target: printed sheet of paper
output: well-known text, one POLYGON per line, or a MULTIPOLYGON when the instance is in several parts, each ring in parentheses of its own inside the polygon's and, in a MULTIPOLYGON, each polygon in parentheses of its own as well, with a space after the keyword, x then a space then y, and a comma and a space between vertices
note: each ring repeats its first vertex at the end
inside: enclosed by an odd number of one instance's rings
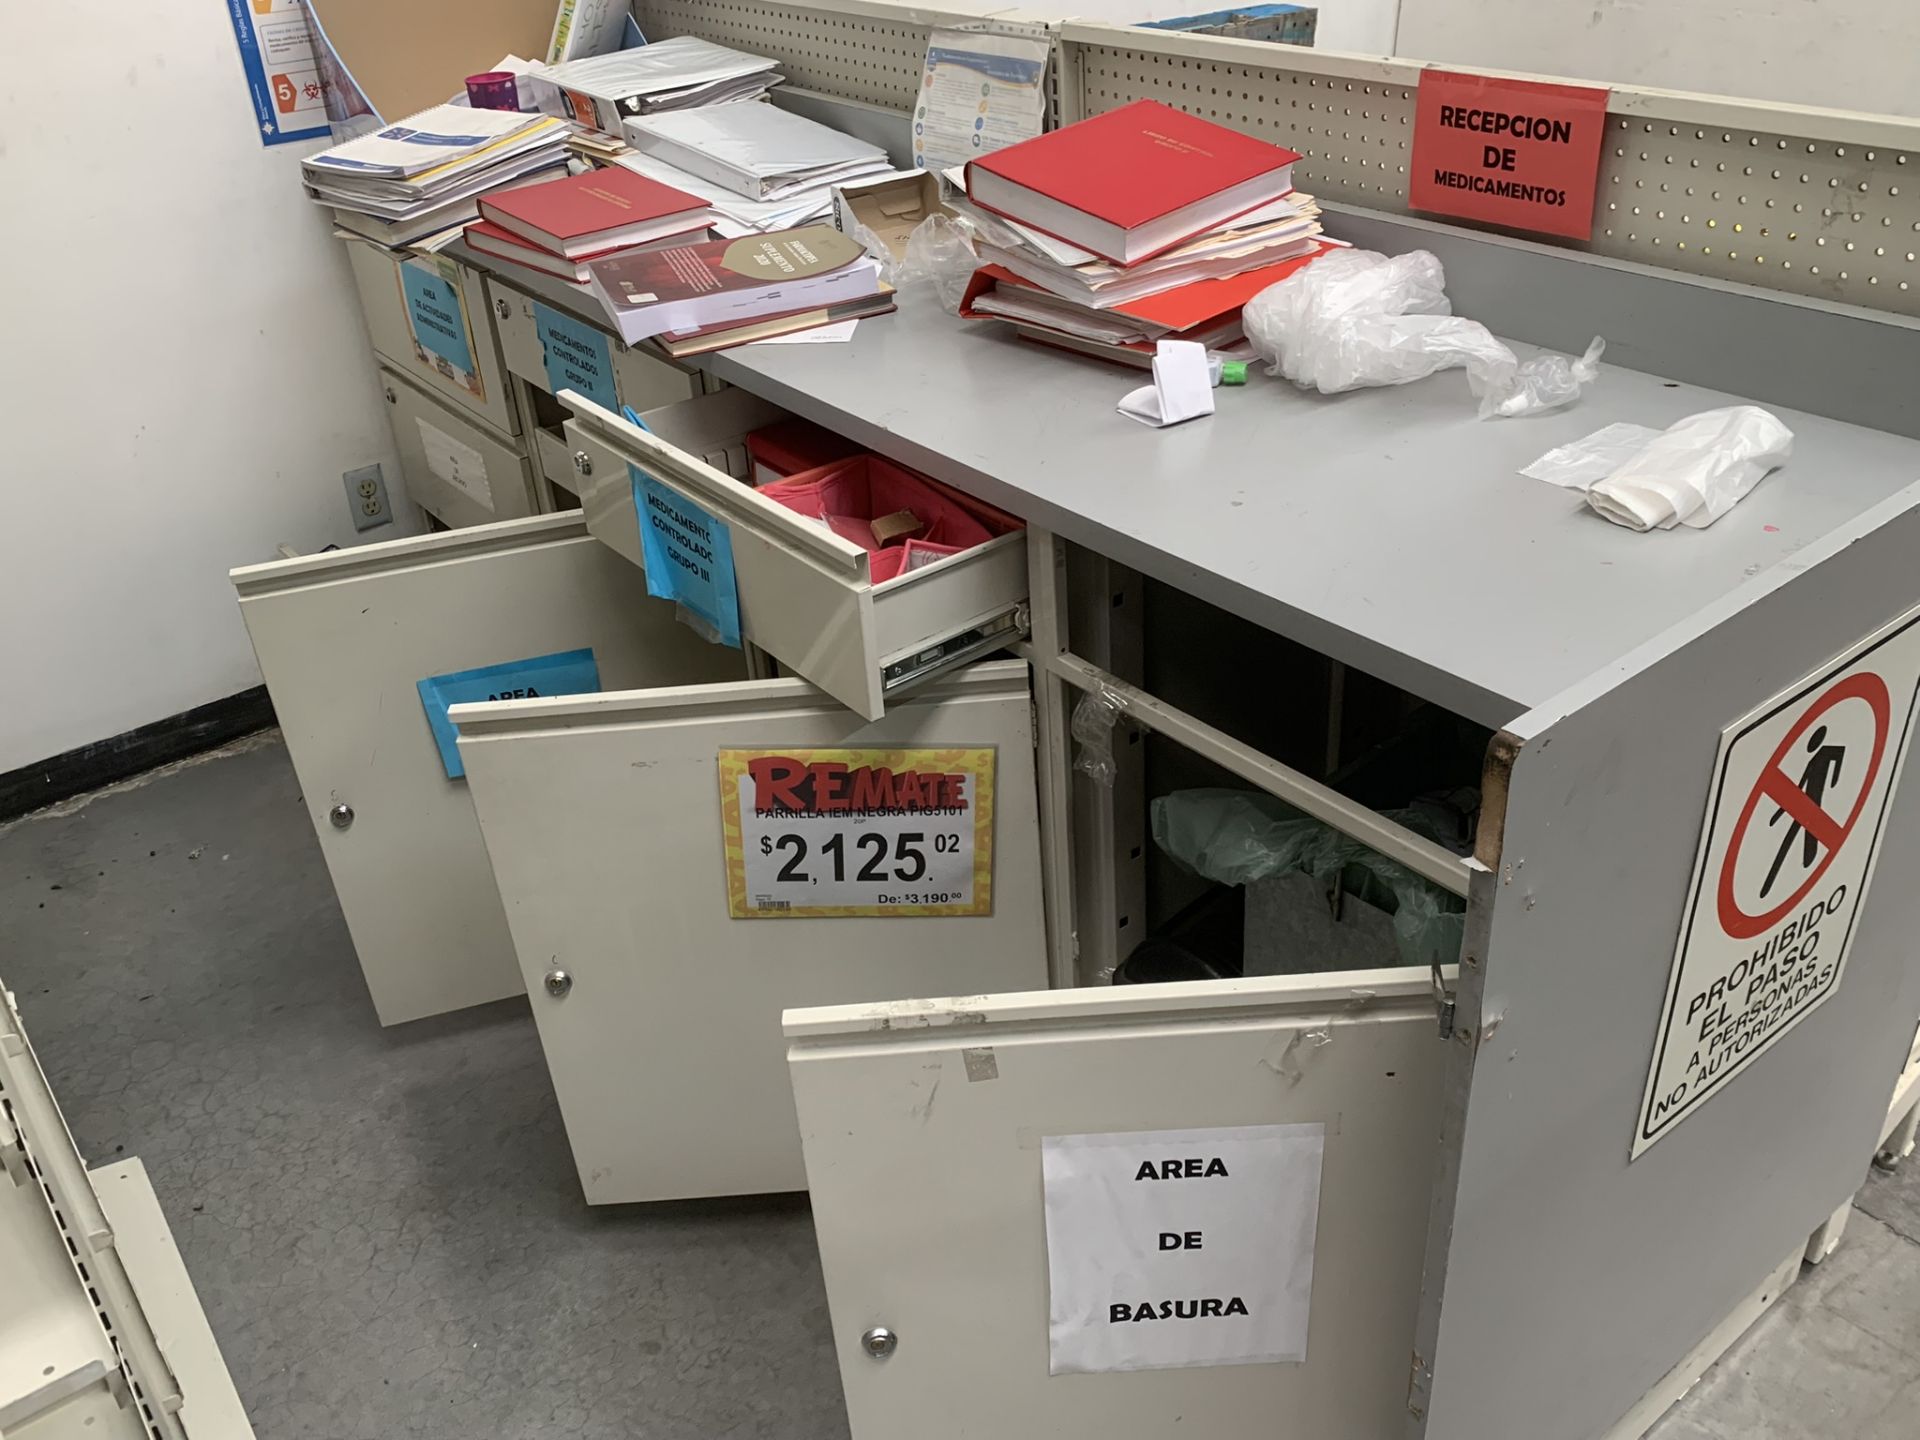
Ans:
POLYGON ((1049 50, 1045 40, 938 28, 931 35, 914 117, 914 166, 929 169, 959 164, 1040 134, 1044 111, 1044 79, 1049 50))

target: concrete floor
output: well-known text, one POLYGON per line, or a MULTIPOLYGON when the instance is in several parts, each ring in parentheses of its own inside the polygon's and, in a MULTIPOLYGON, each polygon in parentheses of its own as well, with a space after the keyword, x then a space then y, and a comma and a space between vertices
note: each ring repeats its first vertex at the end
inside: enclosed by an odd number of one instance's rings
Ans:
MULTIPOLYGON (((271 738, 19 823, 0 834, 0 959, 83 1154, 96 1163, 135 1153, 145 1160, 243 1398, 263 1439, 682 1440, 830 1440, 847 1435, 809 1217, 801 1197, 587 1210, 577 1182, 531 1020, 522 1001, 383 1032, 370 1006, 283 748, 271 738)), ((1920 1156, 1900 1176, 1870 1179, 1839 1254, 1806 1276, 1654 1432, 1659 1440, 1893 1440, 1920 1431, 1920 1156)))

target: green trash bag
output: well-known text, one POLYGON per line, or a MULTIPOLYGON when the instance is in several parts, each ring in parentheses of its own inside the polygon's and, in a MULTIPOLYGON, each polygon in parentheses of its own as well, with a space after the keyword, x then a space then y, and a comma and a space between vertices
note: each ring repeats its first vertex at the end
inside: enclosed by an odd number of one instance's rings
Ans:
MULTIPOLYGON (((1241 886, 1290 871, 1301 871, 1329 892, 1337 882, 1350 894, 1390 914, 1401 963, 1423 967, 1457 963, 1464 936, 1465 902, 1411 870, 1263 792, 1193 788, 1153 800, 1151 808, 1152 837, 1161 850, 1198 875, 1224 885, 1241 886)), ((1385 817, 1443 845, 1432 816, 1422 810, 1382 810, 1385 817)))

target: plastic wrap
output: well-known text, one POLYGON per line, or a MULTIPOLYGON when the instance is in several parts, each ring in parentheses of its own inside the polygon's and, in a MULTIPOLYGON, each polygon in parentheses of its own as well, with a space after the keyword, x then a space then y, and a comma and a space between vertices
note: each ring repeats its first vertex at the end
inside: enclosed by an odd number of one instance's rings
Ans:
POLYGON ((1328 395, 1358 388, 1410 383, 1449 368, 1465 368, 1483 418, 1523 416, 1569 404, 1597 376, 1602 342, 1596 339, 1581 360, 1544 354, 1522 365, 1512 351, 1477 322, 1453 315, 1445 292, 1443 267, 1431 252, 1417 251, 1395 256, 1345 248, 1331 252, 1256 295, 1244 308, 1243 319, 1249 341, 1272 373, 1328 395))
POLYGON ((1070 731, 1077 743, 1073 769, 1085 774, 1102 786, 1112 788, 1117 771, 1113 747, 1113 733, 1122 712, 1118 698, 1104 689, 1083 694, 1074 707, 1070 720, 1070 731))
MULTIPOLYGON (((1292 870, 1304 873, 1329 890, 1337 884, 1390 914, 1401 963, 1425 967, 1456 963, 1464 934, 1465 902, 1404 866, 1262 792, 1195 788, 1153 800, 1151 814, 1154 841, 1163 851, 1204 878, 1226 885, 1243 885, 1292 870)), ((1420 810, 1387 810, 1384 816, 1438 841, 1430 815, 1420 810)))
POLYGON ((1667 529, 1678 523, 1703 529, 1732 509, 1766 474, 1789 458, 1794 435, 1773 413, 1756 406, 1734 406, 1690 415, 1653 438, 1639 452, 1587 491, 1590 506, 1607 519, 1636 530, 1667 529))
POLYGON ((973 247, 971 229, 965 220, 937 213, 928 216, 909 234, 903 258, 894 267, 889 281, 900 289, 923 284, 931 285, 943 309, 957 315, 968 284, 979 263, 973 247))

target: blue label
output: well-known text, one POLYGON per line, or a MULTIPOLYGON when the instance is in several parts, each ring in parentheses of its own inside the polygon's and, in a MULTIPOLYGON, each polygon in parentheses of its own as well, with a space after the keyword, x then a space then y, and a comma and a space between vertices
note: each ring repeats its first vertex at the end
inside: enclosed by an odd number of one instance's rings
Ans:
POLYGON ((649 595, 674 601, 704 623, 718 642, 739 648, 741 641, 736 581, 729 526, 632 465, 628 465, 638 519, 649 595))
POLYGON ((464 776, 464 766, 456 745, 457 733, 447 713, 454 704, 599 692, 601 687, 597 664, 590 647, 421 679, 416 685, 448 779, 464 776))
POLYGON ((474 367, 466 326, 458 293, 454 285, 436 271, 419 262, 408 262, 401 265, 401 275, 408 308, 409 326, 420 349, 444 360, 463 377, 473 373, 474 367))
POLYGON ((564 389, 574 390, 605 409, 619 410, 608 337, 587 323, 535 301, 535 318, 544 356, 549 392, 557 396, 564 389))

